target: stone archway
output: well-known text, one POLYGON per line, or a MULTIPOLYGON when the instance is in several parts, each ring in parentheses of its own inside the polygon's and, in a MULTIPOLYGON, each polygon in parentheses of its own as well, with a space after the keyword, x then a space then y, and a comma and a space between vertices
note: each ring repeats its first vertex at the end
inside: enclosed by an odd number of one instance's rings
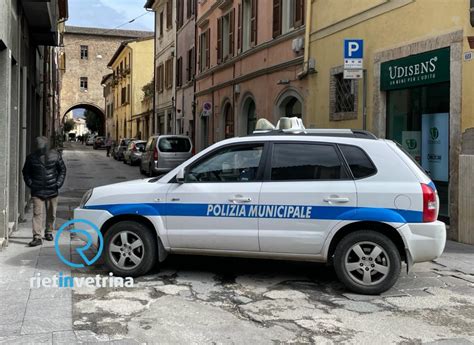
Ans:
POLYGON ((88 103, 80 103, 69 107, 62 115, 61 120, 61 124, 64 123, 65 119, 66 119, 66 115, 76 109, 83 109, 88 110, 93 112, 99 116, 101 120, 101 126, 98 132, 99 135, 104 136, 105 136, 107 131, 111 132, 109 131, 111 130, 106 128, 106 117, 104 112, 101 108, 94 104, 88 103))
POLYGON ((256 124, 257 120, 256 103, 254 98, 252 94, 248 93, 242 98, 241 109, 239 117, 239 135, 246 135, 251 134, 255 129, 256 124))
POLYGON ((284 90, 283 90, 277 98, 277 100, 275 103, 274 113, 274 117, 275 123, 282 117, 298 117, 304 119, 304 103, 303 98, 297 90, 293 88, 289 88, 284 90))
POLYGON ((231 102, 229 98, 225 98, 221 105, 221 108, 219 125, 220 137, 223 139, 231 138, 235 136, 236 133, 235 126, 234 110, 232 106, 231 102))

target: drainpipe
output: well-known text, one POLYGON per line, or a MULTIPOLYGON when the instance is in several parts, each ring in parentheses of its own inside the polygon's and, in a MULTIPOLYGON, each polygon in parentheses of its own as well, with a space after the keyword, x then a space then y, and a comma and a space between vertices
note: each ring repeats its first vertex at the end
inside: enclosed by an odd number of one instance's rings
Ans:
MULTIPOLYGON (((151 135, 155 135, 158 120, 156 117, 156 76, 156 37, 157 39, 156 32, 156 13, 151 6, 152 6, 152 4, 148 5, 148 1, 145 6, 145 10, 148 12, 154 12, 154 39, 153 60, 153 64, 154 68, 153 75, 154 75, 153 82, 153 90, 154 90, 153 94, 152 117, 151 121, 153 128, 151 135), (147 5, 151 7, 148 8, 147 5)), ((149 129, 148 128, 148 133, 150 133, 149 129)))
POLYGON ((308 64, 310 56, 310 42, 311 28, 312 8, 312 4, 313 0, 306 0, 306 9, 305 30, 305 38, 304 59, 304 72, 308 74, 308 64))

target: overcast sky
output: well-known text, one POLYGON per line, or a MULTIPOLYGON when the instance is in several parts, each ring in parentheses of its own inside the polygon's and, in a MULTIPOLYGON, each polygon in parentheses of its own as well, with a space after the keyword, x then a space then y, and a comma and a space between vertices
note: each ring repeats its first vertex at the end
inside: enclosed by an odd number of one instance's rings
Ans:
MULTIPOLYGON (((69 0, 69 19, 66 25, 77 26, 109 28, 114 28, 125 23, 147 12, 143 6, 147 0, 69 0)), ((153 29, 154 18, 153 13, 148 13, 132 23, 122 26, 121 29, 143 30, 152 31, 153 29)))

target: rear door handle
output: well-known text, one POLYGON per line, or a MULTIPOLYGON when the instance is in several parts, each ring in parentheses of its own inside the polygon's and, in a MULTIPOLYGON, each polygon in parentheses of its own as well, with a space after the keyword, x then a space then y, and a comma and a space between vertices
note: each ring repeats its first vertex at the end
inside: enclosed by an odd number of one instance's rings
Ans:
POLYGON ((229 199, 230 202, 236 204, 244 203, 248 203, 251 202, 252 199, 249 197, 236 196, 233 198, 229 199))
POLYGON ((349 198, 343 197, 329 197, 324 199, 323 200, 323 201, 330 204, 337 203, 347 203, 349 202, 349 198))

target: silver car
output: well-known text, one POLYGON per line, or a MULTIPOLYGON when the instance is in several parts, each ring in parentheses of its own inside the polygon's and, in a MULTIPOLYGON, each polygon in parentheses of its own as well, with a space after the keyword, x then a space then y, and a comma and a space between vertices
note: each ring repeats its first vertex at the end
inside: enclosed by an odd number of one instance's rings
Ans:
POLYGON ((142 155, 140 166, 140 171, 148 176, 161 175, 170 171, 191 157, 193 148, 190 138, 186 136, 178 135, 156 135, 149 138, 146 145, 145 151, 142 155))
POLYGON ((142 153, 145 151, 146 141, 138 140, 134 140, 129 143, 128 148, 124 151, 123 155, 124 157, 123 161, 125 164, 136 165, 140 163, 142 157, 142 153))

